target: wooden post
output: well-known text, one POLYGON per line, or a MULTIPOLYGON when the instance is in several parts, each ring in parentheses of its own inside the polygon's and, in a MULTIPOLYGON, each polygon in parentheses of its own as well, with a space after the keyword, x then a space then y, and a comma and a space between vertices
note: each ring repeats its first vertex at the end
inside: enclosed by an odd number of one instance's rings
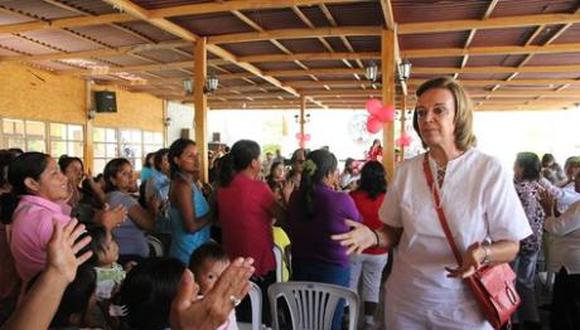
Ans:
POLYGON ((93 123, 94 119, 89 118, 89 115, 92 109, 93 111, 92 92, 92 82, 86 79, 85 84, 85 94, 86 98, 85 105, 85 112, 84 139, 83 154, 85 169, 88 170, 92 170, 94 167, 93 134, 93 123))
POLYGON ((168 120, 169 117, 168 112, 168 100, 164 99, 163 99, 162 103, 163 121, 163 146, 167 148, 170 144, 168 131, 169 131, 169 127, 170 123, 168 120))
POLYGON ((200 180, 205 183, 207 183, 209 178, 208 169, 208 150, 207 115, 207 97, 204 92, 204 88, 207 74, 207 55, 206 38, 202 38, 196 42, 194 50, 194 104, 195 108, 194 115, 195 132, 196 142, 200 159, 200 180))
MULTIPOLYGON (((381 58, 382 80, 382 93, 383 103, 388 104, 395 104, 395 96, 396 92, 395 79, 395 33, 393 30, 382 30, 381 41, 381 58)), ((387 172, 387 177, 390 181, 393 177, 395 169, 394 154, 394 123, 385 123, 383 130, 384 137, 383 140, 383 163, 387 172)))
POLYGON ((305 135, 305 116, 306 100, 305 96, 301 94, 300 97, 300 109, 299 120, 300 134, 301 138, 299 141, 299 147, 301 148, 305 148, 305 141, 304 137, 305 135))

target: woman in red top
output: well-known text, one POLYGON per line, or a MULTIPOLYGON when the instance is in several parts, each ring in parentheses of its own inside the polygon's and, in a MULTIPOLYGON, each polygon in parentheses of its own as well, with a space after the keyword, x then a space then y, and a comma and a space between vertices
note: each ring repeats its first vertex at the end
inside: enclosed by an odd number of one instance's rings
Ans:
POLYGON ((367 155, 367 160, 376 161, 381 161, 382 159, 382 154, 383 152, 380 140, 379 139, 375 139, 367 155))
MULTIPOLYGON (((367 328, 374 328, 375 324, 373 316, 374 316, 379 298, 379 291, 382 273, 388 259, 387 251, 383 248, 369 248, 359 255, 351 255, 351 265, 350 288, 357 291, 361 274, 363 283, 360 295, 363 298, 365 310, 365 322, 367 328)), ((385 177, 385 171, 381 163, 377 161, 369 161, 362 168, 359 188, 350 193, 363 219, 363 224, 374 230, 380 229, 383 225, 378 216, 378 211, 384 199, 386 191, 387 183, 385 177)))

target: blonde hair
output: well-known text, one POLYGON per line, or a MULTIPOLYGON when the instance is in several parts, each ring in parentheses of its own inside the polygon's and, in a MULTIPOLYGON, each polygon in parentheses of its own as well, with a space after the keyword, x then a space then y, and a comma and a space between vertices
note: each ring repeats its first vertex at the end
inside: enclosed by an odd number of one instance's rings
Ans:
MULTIPOLYGON (((455 127, 454 134, 455 144, 457 148, 464 151, 477 145, 476 137, 473 132, 473 110, 471 101, 467 93, 461 85, 455 80, 450 77, 440 77, 428 81, 424 83, 417 89, 416 93, 417 99, 427 91, 433 89, 445 89, 451 92, 454 98, 455 110, 454 123, 455 127)), ((413 127, 420 137, 424 147, 427 147, 420 133, 418 123, 417 114, 415 110, 413 117, 413 127)))

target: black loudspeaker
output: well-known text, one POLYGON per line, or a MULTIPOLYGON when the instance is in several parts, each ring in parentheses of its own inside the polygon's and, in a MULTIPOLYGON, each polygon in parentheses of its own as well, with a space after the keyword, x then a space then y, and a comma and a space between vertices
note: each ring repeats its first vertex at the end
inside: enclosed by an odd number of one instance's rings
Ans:
POLYGON ((221 134, 218 132, 213 132, 212 135, 212 142, 220 142, 221 138, 221 134))
POLYGON ((117 112, 116 96, 115 92, 105 91, 98 91, 94 93, 95 109, 97 113, 110 112, 117 112))

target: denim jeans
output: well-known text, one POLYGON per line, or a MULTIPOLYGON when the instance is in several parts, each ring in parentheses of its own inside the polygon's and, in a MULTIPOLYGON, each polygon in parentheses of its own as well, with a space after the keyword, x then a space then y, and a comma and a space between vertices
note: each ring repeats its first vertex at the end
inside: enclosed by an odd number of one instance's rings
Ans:
POLYGON ((512 267, 517 276, 516 281, 516 289, 521 298, 521 304, 517 311, 514 315, 512 319, 514 323, 522 323, 527 321, 532 322, 540 322, 539 313, 536 298, 535 288, 536 266, 539 251, 520 251, 516 258, 512 263, 512 267))
MULTIPOLYGON (((349 288, 350 268, 332 264, 320 262, 306 262, 299 260, 293 260, 292 265, 293 271, 292 276, 292 280, 297 281, 307 281, 338 285, 349 288)), ((332 330, 338 330, 342 329, 342 318, 344 313, 345 301, 341 298, 333 318, 332 330)))

